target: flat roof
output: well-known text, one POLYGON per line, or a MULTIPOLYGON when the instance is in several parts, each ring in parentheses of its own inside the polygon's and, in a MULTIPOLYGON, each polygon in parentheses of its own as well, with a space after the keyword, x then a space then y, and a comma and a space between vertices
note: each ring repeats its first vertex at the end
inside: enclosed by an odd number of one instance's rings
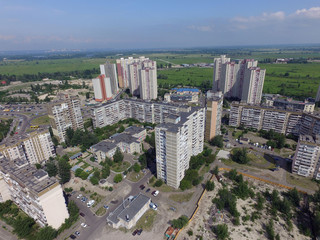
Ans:
POLYGON ((125 221, 127 221, 127 215, 129 220, 129 221, 134 218, 137 213, 149 202, 151 198, 139 193, 139 195, 133 198, 128 198, 121 204, 112 212, 111 212, 107 218, 107 220, 113 222, 113 223, 117 223, 120 221, 119 218, 125 221))

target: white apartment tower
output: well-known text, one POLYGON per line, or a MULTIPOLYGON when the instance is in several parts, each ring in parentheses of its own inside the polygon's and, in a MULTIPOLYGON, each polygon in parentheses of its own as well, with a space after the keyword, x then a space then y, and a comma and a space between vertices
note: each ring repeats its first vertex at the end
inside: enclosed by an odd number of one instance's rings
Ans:
POLYGON ((298 144, 296 150, 292 165, 292 172, 302 176, 309 177, 313 177, 319 180, 320 178, 320 143, 319 134, 314 137, 310 135, 300 135, 298 144))
POLYGON ((65 142, 66 129, 71 128, 75 130, 78 129, 83 129, 83 122, 81 110, 81 105, 79 97, 65 95, 64 100, 56 102, 50 103, 48 109, 50 121, 54 135, 58 137, 61 142, 65 142))
POLYGON ((173 115, 167 117, 165 123, 156 126, 155 130, 156 144, 157 179, 161 179, 169 185, 175 188, 178 188, 185 174, 185 172, 189 167, 190 157, 196 155, 203 151, 204 133, 205 109, 203 108, 194 109, 187 113, 181 113, 175 116, 173 115))
POLYGON ((256 103, 260 103, 265 75, 265 71, 257 67, 258 62, 252 59, 248 59, 235 61, 230 61, 230 58, 226 58, 223 54, 220 58, 215 58, 214 61, 213 86, 213 91, 221 91, 227 97, 232 98, 230 97, 241 99, 242 102, 255 104, 256 103))
POLYGON ((157 99, 157 71, 156 67, 147 67, 140 70, 140 98, 146 100, 157 99))
POLYGON ((33 219, 42 227, 48 225, 56 229, 58 229, 65 221, 69 216, 61 186, 55 178, 48 176, 47 172, 41 169, 37 169, 25 161, 18 159, 13 161, 9 161, 0 154, 0 201, 3 202, 11 199, 17 206, 33 219))

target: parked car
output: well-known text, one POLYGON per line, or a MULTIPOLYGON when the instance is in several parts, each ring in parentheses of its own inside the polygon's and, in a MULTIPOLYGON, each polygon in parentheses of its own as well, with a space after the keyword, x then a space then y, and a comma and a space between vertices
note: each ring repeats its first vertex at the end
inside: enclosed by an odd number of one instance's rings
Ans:
POLYGON ((144 185, 140 185, 140 187, 138 187, 142 190, 146 187, 144 185))
POLYGON ((87 228, 87 224, 85 223, 81 223, 81 226, 85 228, 86 226, 87 228))
POLYGON ((85 217, 85 214, 81 212, 80 211, 80 216, 85 217))
POLYGON ((141 234, 143 230, 141 228, 139 231, 138 229, 137 235, 141 235, 141 234))
POLYGON ((146 193, 150 192, 151 189, 149 187, 146 191, 146 193))
POLYGON ((155 191, 154 191, 152 195, 156 197, 159 193, 159 191, 157 190, 155 191))
POLYGON ((139 230, 137 228, 132 234, 134 237, 136 235, 139 230))
POLYGON ((77 231, 76 230, 75 235, 79 236, 81 234, 79 233, 81 232, 77 231))
POLYGON ((76 236, 72 234, 69 236, 71 239, 76 239, 76 236))
POLYGON ((105 209, 109 209, 109 206, 105 205, 103 206, 105 209))

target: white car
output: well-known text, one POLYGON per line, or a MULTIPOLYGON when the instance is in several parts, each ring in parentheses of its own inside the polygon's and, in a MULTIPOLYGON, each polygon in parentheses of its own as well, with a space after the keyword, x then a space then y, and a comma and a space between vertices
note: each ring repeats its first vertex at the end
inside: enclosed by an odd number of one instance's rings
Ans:
POLYGON ((86 226, 87 228, 87 224, 85 223, 81 223, 81 226, 85 228, 86 226))
POLYGON ((156 197, 159 193, 158 189, 157 191, 154 192, 153 195, 154 196, 156 197))
POLYGON ((77 199, 81 198, 82 196, 82 194, 79 194, 77 197, 77 199))

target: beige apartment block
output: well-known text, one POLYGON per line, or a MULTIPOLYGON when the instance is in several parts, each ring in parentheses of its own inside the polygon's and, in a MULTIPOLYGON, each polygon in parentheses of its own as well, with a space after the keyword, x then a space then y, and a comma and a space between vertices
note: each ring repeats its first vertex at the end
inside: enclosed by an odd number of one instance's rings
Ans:
POLYGON ((56 229, 60 227, 69 216, 63 193, 62 187, 54 177, 49 177, 45 171, 41 169, 37 169, 24 160, 17 159, 9 162, 5 157, 1 155, 0 158, 0 200, 5 201, 11 199, 17 206, 33 219, 42 227, 48 225, 56 229))

